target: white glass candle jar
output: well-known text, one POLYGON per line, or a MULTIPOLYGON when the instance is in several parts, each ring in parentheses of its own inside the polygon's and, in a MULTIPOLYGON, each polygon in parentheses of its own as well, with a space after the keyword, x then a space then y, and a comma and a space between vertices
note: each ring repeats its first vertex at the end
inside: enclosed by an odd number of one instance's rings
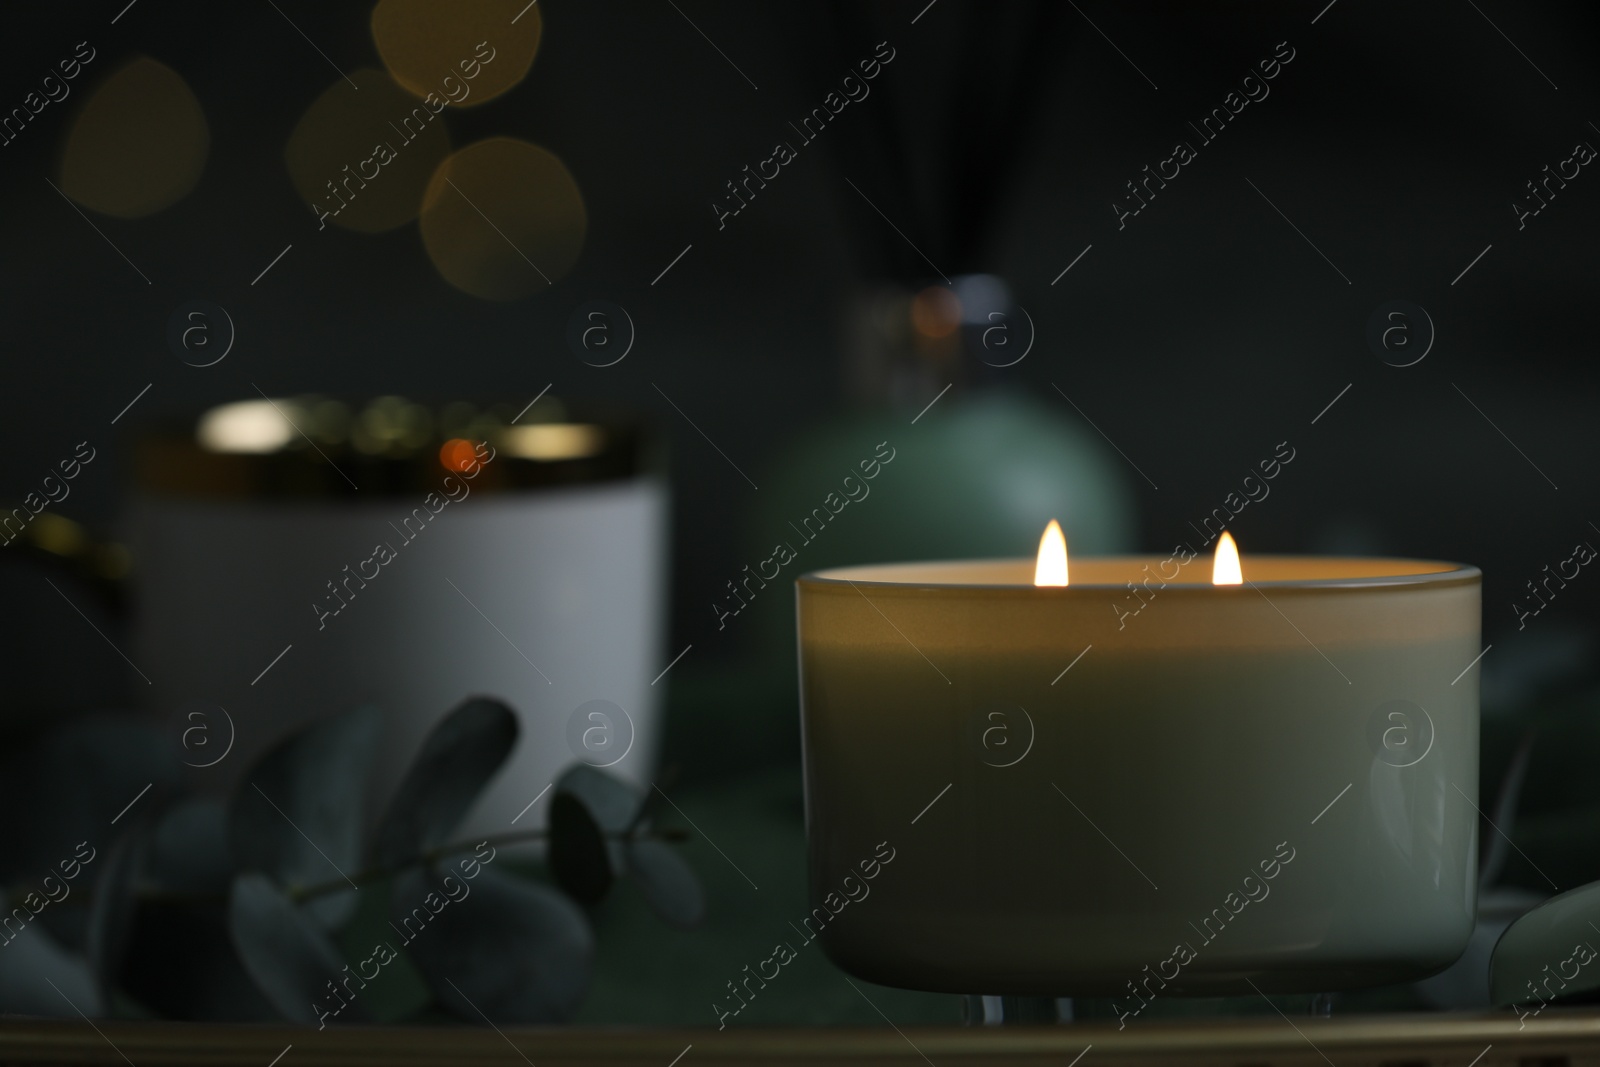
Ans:
POLYGON ((1162 995, 1321 991, 1422 978, 1458 957, 1474 924, 1477 834, 1478 692, 1481 572, 1469 566, 1419 561, 1250 557, 1241 586, 1168 579, 1160 558, 1073 559, 1070 587, 1033 588, 1033 560, 838 568, 799 580, 799 645, 812 912, 806 923, 841 967, 869 981, 929 990, 986 994, 1114 996, 1125 1013, 1162 995))

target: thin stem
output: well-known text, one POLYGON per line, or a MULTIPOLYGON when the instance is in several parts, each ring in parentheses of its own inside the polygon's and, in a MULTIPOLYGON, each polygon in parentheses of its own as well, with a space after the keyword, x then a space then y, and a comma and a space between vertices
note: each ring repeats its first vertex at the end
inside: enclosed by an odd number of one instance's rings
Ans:
MULTIPOLYGON (((431 864, 449 856, 467 853, 485 844, 493 847, 548 839, 548 829, 530 829, 489 836, 474 842, 462 841, 435 847, 412 856, 397 864, 387 866, 379 865, 356 872, 347 881, 343 878, 288 889, 288 897, 298 903, 343 890, 348 890, 352 882, 358 888, 397 874, 413 866, 431 864)), ((198 892, 162 889, 141 891, 138 895, 140 900, 153 903, 194 904, 224 902, 227 898, 227 892, 198 892)), ((680 828, 663 828, 642 834, 633 826, 626 830, 604 833, 608 840, 625 841, 651 837, 662 840, 680 842, 688 839, 688 832, 680 828)))
MULTIPOLYGON (((347 888, 352 882, 359 887, 398 873, 419 863, 428 865, 449 856, 469 852, 485 844, 491 847, 545 839, 550 835, 547 829, 531 829, 489 836, 476 842, 461 841, 427 850, 391 867, 375 867, 356 873, 347 881, 342 878, 293 889, 289 893, 292 900, 303 901, 347 888)), ((622 841, 631 840, 643 836, 653 836, 664 840, 682 841, 688 838, 687 832, 676 828, 668 828, 644 835, 639 834, 631 827, 625 831, 605 833, 607 839, 622 841)))
POLYGON ((431 864, 448 856, 471 851, 485 843, 493 847, 503 844, 511 844, 546 839, 549 831, 541 828, 495 835, 476 842, 457 842, 421 852, 393 866, 378 866, 359 871, 347 880, 343 878, 292 888, 289 894, 292 900, 300 902, 347 888, 353 883, 357 888, 396 874, 416 864, 431 864))

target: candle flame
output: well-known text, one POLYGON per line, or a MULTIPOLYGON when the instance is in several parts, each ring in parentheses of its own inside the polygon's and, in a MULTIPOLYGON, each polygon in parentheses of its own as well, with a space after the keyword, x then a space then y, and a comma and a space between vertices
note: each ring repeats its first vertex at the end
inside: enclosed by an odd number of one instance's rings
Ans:
POLYGON ((1068 585, 1068 562, 1066 541, 1059 523, 1053 518, 1042 535, 1038 549, 1034 585, 1064 587, 1068 585))
POLYGON ((1243 582, 1240 558, 1237 546, 1230 533, 1224 531, 1221 535, 1215 551, 1212 581, 1214 585, 1237 585, 1243 582))

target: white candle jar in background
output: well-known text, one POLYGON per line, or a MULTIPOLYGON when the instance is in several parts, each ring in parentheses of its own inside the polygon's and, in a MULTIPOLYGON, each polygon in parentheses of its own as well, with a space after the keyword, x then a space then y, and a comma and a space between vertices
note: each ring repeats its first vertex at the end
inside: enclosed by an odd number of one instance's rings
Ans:
POLYGON ((544 822, 543 807, 517 818, 562 768, 579 759, 647 783, 658 740, 660 688, 650 684, 663 667, 668 493, 636 426, 545 420, 508 425, 480 416, 451 441, 419 430, 408 443, 361 440, 359 419, 349 448, 332 433, 309 448, 291 423, 311 432, 318 408, 284 400, 216 408, 192 431, 147 435, 138 443, 131 539, 136 571, 135 660, 149 679, 147 707, 179 726, 193 709, 206 715, 206 746, 184 753, 205 789, 228 789, 257 755, 307 722, 363 704, 377 705, 386 718, 370 792, 368 819, 375 818, 429 729, 455 705, 475 693, 504 699, 519 715, 521 741, 465 822, 468 835, 534 828, 544 822))

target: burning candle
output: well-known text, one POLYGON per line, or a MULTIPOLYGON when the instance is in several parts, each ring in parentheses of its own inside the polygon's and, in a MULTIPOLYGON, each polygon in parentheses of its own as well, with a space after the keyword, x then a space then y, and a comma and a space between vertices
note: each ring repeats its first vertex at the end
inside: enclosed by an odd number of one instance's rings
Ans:
POLYGON ((1074 558, 1053 521, 1033 559, 855 566, 808 574, 798 581, 801 691, 813 922, 830 956, 852 974, 884 984, 970 994, 1113 996, 1130 1013, 1161 995, 1320 991, 1421 978, 1458 958, 1474 923, 1476 865, 1480 571, 1468 565, 1411 560, 1240 555, 1231 535, 1220 537, 1208 582, 1187 549, 1171 557, 1074 558), (872 883, 872 900, 834 911, 840 885, 882 841, 897 849, 894 869, 872 883))

